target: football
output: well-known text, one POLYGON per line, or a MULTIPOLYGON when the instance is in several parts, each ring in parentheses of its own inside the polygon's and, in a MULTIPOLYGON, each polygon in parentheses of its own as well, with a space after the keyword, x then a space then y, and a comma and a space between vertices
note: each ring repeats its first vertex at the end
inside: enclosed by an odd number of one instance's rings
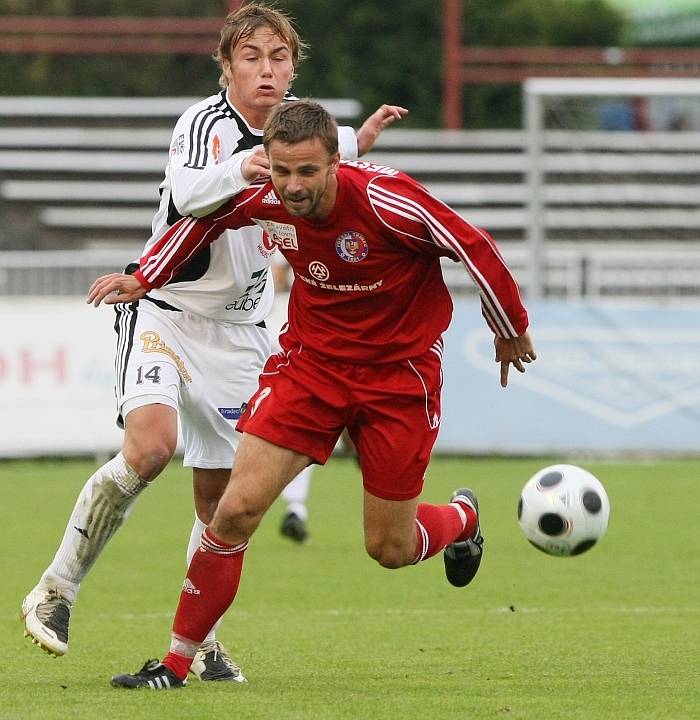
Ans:
POLYGON ((540 469, 524 486, 518 505, 518 520, 523 533, 533 546, 550 555, 561 556, 579 555, 594 546, 607 530, 610 511, 610 503, 604 487, 594 475, 580 467, 566 464, 557 464, 540 469))

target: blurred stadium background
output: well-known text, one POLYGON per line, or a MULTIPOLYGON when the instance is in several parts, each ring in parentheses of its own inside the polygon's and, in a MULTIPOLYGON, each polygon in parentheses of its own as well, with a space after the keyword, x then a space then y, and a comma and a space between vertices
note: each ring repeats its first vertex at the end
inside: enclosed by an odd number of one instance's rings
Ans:
MULTIPOLYGON (((367 159, 409 172, 472 222, 493 232, 526 294, 541 360, 504 392, 499 387, 489 334, 483 329, 474 292, 461 268, 446 262, 444 271, 455 296, 455 319, 447 340, 444 423, 437 451, 458 454, 696 455, 700 428, 700 0, 441 0, 403 0, 399 15, 385 2, 365 0, 320 1, 280 0, 276 4, 293 15, 311 47, 294 91, 322 99, 342 122, 356 125, 383 100, 411 108, 411 118, 385 133, 367 159)), ((193 100, 215 90, 217 71, 210 58, 224 14, 239 2, 129 2, 4 2, 0 2, 0 213, 0 457, 87 455, 117 450, 121 439, 113 423, 111 310, 87 308, 81 300, 95 276, 117 270, 138 256, 150 229, 174 120, 193 100)))

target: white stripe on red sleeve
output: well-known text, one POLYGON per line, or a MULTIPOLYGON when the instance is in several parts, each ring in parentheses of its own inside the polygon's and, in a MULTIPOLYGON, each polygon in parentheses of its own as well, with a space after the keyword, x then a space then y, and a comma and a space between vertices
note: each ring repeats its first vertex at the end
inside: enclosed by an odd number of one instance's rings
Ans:
POLYGON ((521 303, 517 286, 500 253, 489 235, 466 221, 416 183, 414 188, 421 191, 420 203, 404 194, 395 193, 373 181, 367 187, 369 199, 377 215, 385 225, 396 232, 419 240, 430 241, 459 258, 480 292, 484 316, 493 331, 502 337, 516 337, 527 328, 516 328, 516 324, 521 325, 525 313, 521 303), (417 227, 411 232, 410 223, 414 223, 417 227))

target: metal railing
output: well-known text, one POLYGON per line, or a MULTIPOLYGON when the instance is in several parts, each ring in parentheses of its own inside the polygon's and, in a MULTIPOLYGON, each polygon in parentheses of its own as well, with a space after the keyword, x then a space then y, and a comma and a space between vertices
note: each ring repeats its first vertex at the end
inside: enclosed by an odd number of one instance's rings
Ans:
MULTIPOLYGON (((673 298, 700 299, 700 246, 661 242, 642 247, 629 243, 600 243, 577 247, 567 243, 553 243, 549 245, 539 279, 545 296, 565 299, 602 298, 668 299, 673 298)), ((14 251, 0 252, 0 297, 37 296, 84 296, 94 279, 101 275, 122 270, 126 264, 140 257, 142 247, 135 246, 115 249, 104 248, 69 251, 14 251)), ((507 262, 523 291, 527 293, 532 284, 532 271, 527 248, 521 244, 504 244, 501 249, 507 262)), ((461 264, 446 260, 443 264, 443 277, 454 295, 476 295, 476 288, 461 264)))

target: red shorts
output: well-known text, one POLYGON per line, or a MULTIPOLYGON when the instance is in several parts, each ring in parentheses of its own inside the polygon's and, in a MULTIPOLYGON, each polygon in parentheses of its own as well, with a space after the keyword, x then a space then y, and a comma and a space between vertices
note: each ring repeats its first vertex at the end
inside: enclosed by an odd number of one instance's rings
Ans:
POLYGON ((298 347, 270 356, 263 369, 257 390, 237 425, 237 430, 258 436, 275 444, 309 456, 319 464, 324 464, 332 452, 345 426, 358 452, 365 490, 374 496, 390 500, 404 500, 416 497, 421 493, 425 473, 438 432, 441 414, 442 356, 442 338, 432 348, 419 357, 383 364, 362 365, 338 361, 298 347))

